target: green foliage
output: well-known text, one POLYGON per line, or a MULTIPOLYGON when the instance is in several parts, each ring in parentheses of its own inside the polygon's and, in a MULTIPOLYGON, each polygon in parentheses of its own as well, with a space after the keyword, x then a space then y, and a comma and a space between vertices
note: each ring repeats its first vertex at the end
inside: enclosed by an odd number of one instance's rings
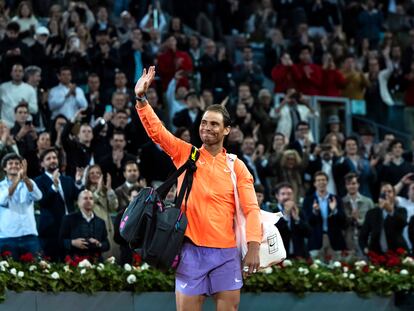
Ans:
MULTIPOLYGON (((174 272, 164 273, 145 265, 133 267, 129 265, 121 266, 108 262, 94 265, 85 260, 76 265, 48 263, 44 261, 27 263, 15 262, 9 258, 0 262, 0 301, 4 300, 4 293, 6 289, 19 292, 24 291, 59 292, 70 291, 89 294, 100 291, 128 291, 136 293, 154 291, 174 291, 174 272)), ((311 264, 301 261, 293 261, 287 260, 282 264, 255 274, 245 281, 244 291, 253 292, 292 292, 302 296, 307 292, 338 292, 353 291, 363 296, 374 294, 386 296, 398 291, 414 291, 414 260, 408 257, 400 265, 391 267, 374 266, 361 261, 350 264, 335 262, 326 265, 317 260, 311 264)))

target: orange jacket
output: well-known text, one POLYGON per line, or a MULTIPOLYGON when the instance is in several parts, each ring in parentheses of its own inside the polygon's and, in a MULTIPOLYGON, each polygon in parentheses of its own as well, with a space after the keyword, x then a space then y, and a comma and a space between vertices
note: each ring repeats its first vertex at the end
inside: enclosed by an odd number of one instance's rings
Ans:
MULTIPOLYGON (((185 233, 196 245, 205 247, 228 248, 236 246, 235 235, 233 228, 233 222, 235 210, 234 193, 230 170, 227 165, 225 149, 219 154, 214 157, 202 146, 200 150, 200 157, 196 163, 197 168, 187 206, 188 225, 185 233)), ((151 139, 161 147, 172 159, 176 168, 185 163, 191 153, 191 144, 187 143, 171 134, 162 124, 154 112, 151 106, 147 104, 144 108, 136 108, 143 125, 151 139)), ((261 232, 260 213, 253 185, 253 178, 242 161, 237 159, 234 166, 241 205, 246 218, 246 235, 247 241, 261 242, 261 232)), ((178 192, 182 182, 184 173, 178 180, 178 192)))

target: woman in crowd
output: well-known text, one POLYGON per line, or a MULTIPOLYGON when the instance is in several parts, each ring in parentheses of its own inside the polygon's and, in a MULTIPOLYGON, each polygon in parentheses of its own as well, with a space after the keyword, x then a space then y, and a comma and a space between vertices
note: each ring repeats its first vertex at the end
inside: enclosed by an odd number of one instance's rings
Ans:
POLYGON ((95 215, 101 218, 105 221, 106 227, 108 234, 108 238, 110 245, 110 250, 102 255, 107 258, 113 255, 118 255, 118 247, 115 248, 113 237, 114 233, 114 229, 111 217, 111 213, 116 211, 118 207, 118 202, 116 194, 111 185, 111 177, 108 173, 106 176, 106 182, 99 165, 90 165, 86 172, 85 188, 93 193, 94 201, 94 206, 93 210, 95 215))

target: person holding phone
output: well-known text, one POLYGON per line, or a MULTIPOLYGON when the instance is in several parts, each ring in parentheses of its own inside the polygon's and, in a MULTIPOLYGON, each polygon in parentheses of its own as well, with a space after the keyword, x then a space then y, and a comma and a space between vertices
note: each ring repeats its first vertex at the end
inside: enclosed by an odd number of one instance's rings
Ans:
POLYGON ((395 252, 398 248, 402 248, 408 251, 408 246, 403 236, 403 231, 407 224, 407 213, 406 209, 399 207, 396 198, 396 193, 394 187, 389 183, 384 183, 380 189, 380 196, 377 207, 368 211, 361 229, 359 239, 359 244, 362 252, 367 255, 370 250, 378 254, 385 253, 390 250, 395 252))
POLYGON ((28 102, 22 101, 15 107, 15 121, 14 125, 11 129, 10 132, 13 136, 16 142, 19 152, 19 154, 26 158, 28 155, 36 149, 37 132, 32 122, 31 116, 29 112, 28 102))

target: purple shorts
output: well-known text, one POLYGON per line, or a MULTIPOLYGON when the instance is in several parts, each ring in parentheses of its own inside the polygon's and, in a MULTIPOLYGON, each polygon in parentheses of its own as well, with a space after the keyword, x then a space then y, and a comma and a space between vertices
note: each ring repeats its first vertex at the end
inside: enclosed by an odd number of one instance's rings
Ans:
POLYGON ((176 271, 176 290, 186 295, 194 296, 195 295, 211 295, 220 292, 230 290, 238 290, 243 286, 240 254, 237 248, 218 248, 200 247, 186 241, 182 248, 180 262, 176 271))

